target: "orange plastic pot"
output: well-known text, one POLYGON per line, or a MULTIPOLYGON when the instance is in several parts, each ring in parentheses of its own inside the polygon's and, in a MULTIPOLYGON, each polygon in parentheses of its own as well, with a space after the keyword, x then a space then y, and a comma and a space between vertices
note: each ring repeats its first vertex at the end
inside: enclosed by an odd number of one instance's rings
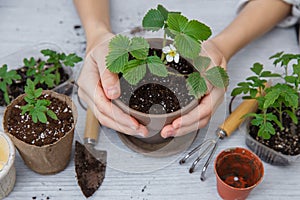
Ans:
POLYGON ((262 163, 260 159, 255 154, 248 150, 244 148, 240 147, 233 148, 227 149, 218 154, 215 161, 214 168, 217 180, 217 189, 220 196, 221 197, 226 200, 241 200, 246 199, 251 191, 262 181, 264 173, 264 168, 262 163))

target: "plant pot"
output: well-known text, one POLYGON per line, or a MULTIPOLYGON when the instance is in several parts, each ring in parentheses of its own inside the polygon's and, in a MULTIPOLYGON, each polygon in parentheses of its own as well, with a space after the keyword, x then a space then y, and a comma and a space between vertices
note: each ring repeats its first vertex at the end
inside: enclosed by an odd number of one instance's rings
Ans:
POLYGON ((252 137, 249 133, 249 129, 250 123, 248 119, 241 127, 242 131, 245 132, 245 142, 248 147, 257 155, 264 161, 273 165, 284 166, 289 165, 294 162, 300 158, 300 154, 296 155, 286 155, 271 148, 261 143, 252 137))
MULTIPOLYGON (((149 133, 148 137, 144 138, 137 136, 140 140, 146 143, 153 144, 161 143, 165 141, 165 139, 160 136, 160 132, 165 125, 171 124, 173 120, 189 112, 198 105, 198 99, 193 99, 189 104, 185 106, 181 106, 181 109, 174 112, 161 114, 147 114, 136 110, 131 108, 128 106, 129 102, 124 103, 124 102, 119 99, 112 101, 126 113, 132 116, 136 119, 142 124, 146 126, 149 131, 149 133)), ((149 43, 151 48, 158 49, 162 49, 162 39, 158 38, 149 38, 151 39, 147 39, 149 43)), ((162 82, 161 86, 166 88, 166 87, 162 82)), ((141 87, 141 86, 137 86, 136 89, 142 88, 141 87)), ((171 44, 171 41, 168 41, 167 44, 171 44)), ((176 97, 178 96, 172 91, 176 97)), ((148 82, 145 83, 148 84, 148 82)))
MULTIPOLYGON (((1 67, 4 63, 8 65, 8 70, 16 70, 20 69, 24 66, 23 63, 23 59, 26 58, 34 57, 35 59, 42 58, 43 58, 43 55, 41 55, 40 51, 44 49, 50 49, 58 52, 62 52, 62 49, 56 45, 51 43, 40 43, 40 44, 29 46, 13 53, 0 59, 0 65, 1 67)), ((66 75, 67 76, 65 81, 51 89, 52 90, 59 93, 69 95, 71 95, 73 88, 73 80, 74 82, 73 72, 71 68, 69 67, 63 67, 63 70, 66 75)), ((6 107, 7 106, 0 106, 0 114, 3 114, 6 107)), ((18 93, 23 94, 24 92, 25 91, 21 91, 18 93)), ((24 82, 24 87, 26 83, 26 79, 24 82)))
POLYGON ((2 199, 7 196, 13 189, 15 184, 16 178, 16 172, 14 164, 15 160, 15 147, 9 137, 5 134, 1 132, 0 133, 0 199, 2 199))
MULTIPOLYGON (((71 114, 71 116, 68 120, 72 119, 72 123, 69 128, 69 131, 62 133, 57 133, 58 135, 62 134, 62 136, 52 143, 45 145, 38 146, 34 144, 30 144, 19 138, 11 134, 11 128, 8 128, 9 122, 8 124, 9 119, 15 117, 12 113, 13 108, 20 104, 23 100, 25 94, 21 95, 14 100, 7 107, 4 114, 3 121, 3 127, 5 132, 11 139, 17 148, 22 158, 27 166, 34 171, 41 174, 52 174, 57 173, 65 169, 69 162, 72 149, 72 145, 73 141, 75 125, 77 121, 77 110, 75 106, 71 100, 68 96, 51 91, 46 90, 42 93, 59 100, 62 106, 65 102, 68 107, 71 114)), ((26 132, 27 137, 24 138, 29 138, 32 133, 26 132)), ((45 135, 50 135, 51 130, 50 132, 41 133, 45 135)), ((63 120, 58 117, 63 125, 65 119, 63 120)), ((55 125, 58 126, 59 122, 55 122, 55 125)), ((33 123, 29 126, 33 126, 37 125, 33 123)))
POLYGON ((264 173, 264 168, 262 163, 256 155, 250 151, 244 148, 240 147, 231 148, 224 150, 220 153, 218 155, 215 160, 214 169, 216 175, 217 181, 217 189, 219 194, 222 198, 226 200, 230 200, 234 199, 237 200, 241 200, 246 199, 249 194, 262 180, 264 173))

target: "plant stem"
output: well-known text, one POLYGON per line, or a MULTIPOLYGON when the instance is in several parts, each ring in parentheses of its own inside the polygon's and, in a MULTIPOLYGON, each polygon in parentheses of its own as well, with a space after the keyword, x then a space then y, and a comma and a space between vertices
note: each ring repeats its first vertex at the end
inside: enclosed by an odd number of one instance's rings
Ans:
MULTIPOLYGON (((166 33, 164 30, 164 36, 162 46, 162 48, 166 46, 166 33)), ((161 60, 164 61, 165 57, 165 55, 162 51, 161 58, 161 60)))
POLYGON ((168 71, 168 74, 180 77, 184 77, 186 75, 181 74, 168 71))

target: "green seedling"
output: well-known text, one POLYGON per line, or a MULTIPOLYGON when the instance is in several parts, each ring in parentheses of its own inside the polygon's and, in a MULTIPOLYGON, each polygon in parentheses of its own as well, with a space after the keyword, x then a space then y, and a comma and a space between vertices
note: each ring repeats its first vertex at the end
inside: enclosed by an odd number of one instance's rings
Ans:
POLYGON ((4 95, 4 99, 7 105, 8 104, 10 103, 10 100, 8 92, 8 86, 12 84, 14 82, 12 81, 20 80, 21 78, 21 76, 17 74, 18 73, 14 70, 10 70, 8 72, 8 67, 5 63, 0 69, 0 90, 2 90, 4 95))
POLYGON ((39 83, 43 84, 44 83, 50 88, 54 87, 55 85, 59 85, 61 79, 59 71, 59 69, 63 67, 63 66, 70 67, 74 67, 76 63, 82 61, 82 58, 73 53, 67 55, 64 53, 59 53, 53 50, 47 49, 43 49, 45 50, 41 50, 41 52, 46 58, 46 60, 35 60, 32 56, 29 60, 25 58, 23 62, 26 67, 28 67, 27 73, 26 75, 30 77, 34 77, 34 82, 35 84, 39 83))
POLYGON ((27 104, 21 107, 22 113, 20 114, 25 115, 23 114, 27 113, 32 117, 32 121, 35 123, 39 122, 38 121, 42 123, 46 123, 47 121, 47 116, 48 116, 53 119, 56 120, 58 119, 56 115, 53 111, 48 108, 51 103, 50 100, 42 99, 40 99, 40 98, 42 94, 42 88, 35 89, 35 85, 34 82, 27 78, 27 82, 25 88, 25 93, 26 95, 24 99, 25 100, 27 104))
POLYGON ((275 129, 273 126, 274 122, 281 129, 283 129, 283 114, 285 113, 290 117, 294 124, 298 124, 298 120, 296 116, 296 111, 299 106, 299 93, 300 71, 300 54, 285 54, 281 52, 270 57, 270 59, 275 59, 273 63, 275 67, 279 64, 283 68, 284 72, 283 75, 264 70, 263 64, 255 63, 251 69, 251 70, 255 75, 247 78, 246 81, 238 83, 238 87, 232 90, 231 96, 236 96, 240 94, 244 94, 243 99, 256 99, 258 102, 258 106, 259 112, 255 113, 250 113, 244 116, 247 117, 253 117, 250 124, 259 127, 258 136, 264 139, 268 139, 275 134, 275 129), (279 83, 266 87, 266 84, 269 78, 273 78, 276 77, 280 79, 279 83), (289 73, 288 67, 293 63, 291 72, 289 73), (277 113, 269 112, 273 109, 277 113))
POLYGON ((149 50, 150 46, 147 40, 142 37, 134 37, 130 38, 126 36, 120 35, 115 36, 109 43, 109 52, 106 58, 106 65, 111 72, 117 73, 121 73, 126 81, 132 85, 136 85, 146 75, 147 68, 154 76, 165 77, 171 74, 173 75, 184 76, 181 74, 175 74, 169 71, 167 65, 168 62, 173 62, 178 63, 180 54, 183 57, 191 59, 197 71, 188 75, 187 82, 189 93, 197 98, 201 98, 207 91, 206 81, 209 81, 213 86, 223 88, 228 86, 229 79, 225 70, 221 66, 216 66, 208 69, 211 60, 207 57, 199 56, 201 49, 201 45, 202 41, 207 40, 211 35, 211 29, 204 24, 196 20, 189 20, 179 12, 171 12, 166 9, 162 5, 158 5, 156 9, 149 10, 144 17, 142 23, 144 29, 154 31, 163 30, 163 52, 161 56, 153 55, 149 56, 149 50), (173 43, 166 47, 167 40, 167 36, 171 38, 173 43))

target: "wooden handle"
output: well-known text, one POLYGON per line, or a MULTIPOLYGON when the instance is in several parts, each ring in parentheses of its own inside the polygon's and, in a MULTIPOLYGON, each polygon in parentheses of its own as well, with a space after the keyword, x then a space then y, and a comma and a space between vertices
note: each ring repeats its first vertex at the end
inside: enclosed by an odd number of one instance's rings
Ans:
POLYGON ((88 107, 86 115, 86 120, 84 134, 84 138, 94 139, 96 142, 98 139, 99 129, 100 125, 97 119, 94 115, 92 111, 88 107))
POLYGON ((220 128, 225 131, 227 136, 230 136, 238 127, 245 119, 246 118, 243 118, 244 115, 251 112, 255 112, 257 109, 257 101, 254 99, 247 99, 242 102, 230 115, 223 123, 219 128, 220 128))

